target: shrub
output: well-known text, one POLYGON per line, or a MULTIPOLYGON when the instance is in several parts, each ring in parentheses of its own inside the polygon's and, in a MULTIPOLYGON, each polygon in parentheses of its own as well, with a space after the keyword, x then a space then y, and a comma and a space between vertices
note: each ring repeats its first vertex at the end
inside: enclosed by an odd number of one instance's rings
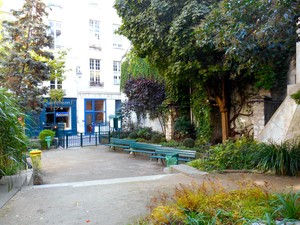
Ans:
POLYGON ((199 165, 201 165, 201 169, 206 171, 219 170, 217 171, 228 169, 253 169, 257 167, 258 161, 258 157, 257 153, 265 144, 259 144, 254 141, 244 138, 234 141, 230 140, 223 144, 220 144, 210 147, 208 151, 206 152, 207 156, 199 165))
POLYGON ((190 148, 193 148, 195 145, 195 141, 191 138, 187 138, 183 140, 183 146, 190 148))
POLYGON ((288 193, 276 194, 276 200, 272 202, 272 204, 274 207, 275 212, 274 210, 275 215, 279 218, 291 219, 296 220, 300 220, 300 191, 296 192, 298 193, 294 193, 291 191, 288 193))
POLYGON ((156 144, 161 143, 164 138, 165 137, 161 134, 157 132, 154 132, 151 137, 151 143, 155 143, 156 144))
POLYGON ((266 214, 270 215, 272 212, 271 201, 274 201, 275 196, 263 188, 250 184, 241 184, 240 190, 233 190, 227 191, 221 186, 212 182, 203 182, 203 184, 195 184, 187 186, 181 185, 180 187, 176 187, 174 194, 170 195, 163 193, 157 197, 153 198, 150 205, 151 214, 138 224, 204 224, 234 224, 241 225, 251 221, 263 221, 266 214))
POLYGON ((150 140, 152 135, 152 128, 146 127, 145 128, 141 128, 137 130, 137 134, 138 138, 142 138, 146 140, 150 140))
POLYGON ((39 134, 39 138, 42 150, 43 149, 47 149, 47 142, 45 141, 45 137, 47 136, 51 136, 52 138, 51 144, 53 140, 54 135, 55 137, 55 132, 51 130, 45 129, 46 130, 42 130, 39 134))
POLYGON ((135 131, 133 131, 129 133, 128 138, 130 139, 134 139, 138 138, 137 132, 135 131))
POLYGON ((23 126, 21 119, 25 116, 22 111, 19 107, 18 103, 13 96, 4 89, 0 89, 0 152, 0 177, 7 175, 14 175, 17 171, 17 165, 22 165, 22 160, 24 152, 26 152, 27 148, 26 144, 27 142, 27 137, 25 134, 23 126))
POLYGON ((162 143, 162 146, 169 147, 178 147, 182 144, 181 143, 174 140, 170 140, 170 141, 162 143))
POLYGON ((269 170, 274 172, 278 175, 283 175, 296 176, 300 168, 300 144, 299 140, 295 140, 291 141, 287 141, 281 144, 272 143, 264 146, 258 154, 259 163, 258 164, 258 168, 264 171, 268 171, 269 170))
POLYGON ((176 119, 174 126, 175 133, 176 137, 180 139, 183 138, 188 137, 195 138, 195 134, 196 134, 195 128, 193 124, 191 124, 190 120, 186 117, 180 117, 176 119))

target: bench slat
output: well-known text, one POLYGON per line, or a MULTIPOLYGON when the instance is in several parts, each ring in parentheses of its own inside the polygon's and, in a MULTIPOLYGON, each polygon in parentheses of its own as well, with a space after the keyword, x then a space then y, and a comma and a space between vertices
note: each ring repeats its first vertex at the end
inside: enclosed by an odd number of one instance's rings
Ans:
POLYGON ((110 142, 111 143, 104 145, 107 146, 114 148, 117 147, 117 148, 121 148, 125 149, 129 148, 130 144, 134 143, 135 141, 136 140, 122 139, 112 138, 111 137, 110 142))

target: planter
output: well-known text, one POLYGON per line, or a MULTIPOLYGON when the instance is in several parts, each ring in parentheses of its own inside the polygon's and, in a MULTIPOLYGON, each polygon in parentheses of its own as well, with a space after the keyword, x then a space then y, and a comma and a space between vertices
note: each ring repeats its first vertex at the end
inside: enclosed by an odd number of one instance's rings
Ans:
POLYGON ((4 185, 8 183, 9 179, 5 176, 1 176, 3 177, 0 177, 0 185, 4 185))

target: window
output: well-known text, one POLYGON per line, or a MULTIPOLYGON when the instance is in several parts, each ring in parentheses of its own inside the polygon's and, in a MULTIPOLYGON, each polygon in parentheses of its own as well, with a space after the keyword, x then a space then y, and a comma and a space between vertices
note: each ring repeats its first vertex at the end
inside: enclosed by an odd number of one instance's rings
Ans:
POLYGON ((47 107, 46 110, 45 114, 46 118, 45 125, 47 129, 51 129, 53 126, 58 124, 59 123, 63 123, 65 128, 67 129, 71 128, 71 108, 69 107, 47 107))
POLYGON ((60 49, 62 47, 61 32, 61 22, 50 21, 49 24, 50 22, 50 35, 51 35, 53 39, 53 43, 51 44, 50 49, 60 49))
POLYGON ((114 24, 113 27, 113 47, 120 48, 122 47, 122 36, 118 34, 116 34, 116 31, 119 29, 120 25, 118 25, 114 24))
POLYGON ((95 20, 90 20, 89 22, 90 32, 90 36, 93 38, 97 38, 95 39, 100 40, 100 22, 95 20))
POLYGON ((50 83, 50 89, 62 89, 62 81, 58 81, 56 78, 55 80, 51 80, 50 83))
POLYGON ((121 62, 119 61, 113 61, 113 72, 114 80, 114 84, 118 85, 120 84, 121 68, 120 69, 121 65, 121 62))
POLYGON ((100 22, 95 20, 89 20, 89 31, 90 35, 89 40, 89 47, 95 50, 101 50, 100 41, 100 22))
POLYGON ((102 82, 100 82, 100 59, 90 59, 90 86, 94 86, 103 87, 104 85, 104 83, 102 82))

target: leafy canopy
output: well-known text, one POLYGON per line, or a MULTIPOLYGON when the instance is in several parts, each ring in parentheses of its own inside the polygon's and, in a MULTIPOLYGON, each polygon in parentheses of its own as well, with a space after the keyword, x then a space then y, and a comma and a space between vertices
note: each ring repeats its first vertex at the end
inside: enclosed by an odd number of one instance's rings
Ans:
POLYGON ((161 80, 162 82, 162 76, 159 75, 157 68, 156 68, 150 64, 149 60, 146 58, 141 58, 136 55, 134 51, 130 51, 127 55, 126 53, 126 58, 123 63, 122 61, 121 70, 121 75, 122 73, 121 80, 121 89, 124 89, 126 82, 132 78, 145 78, 150 79, 161 80))
POLYGON ((49 65, 44 61, 40 60, 35 56, 39 56, 48 59, 53 57, 51 52, 45 50, 45 47, 49 47, 53 39, 47 34, 48 26, 45 25, 43 20, 47 15, 45 8, 45 4, 40 0, 25 0, 22 10, 13 10, 12 13, 15 18, 14 20, 7 20, 3 22, 2 38, 1 43, 2 48, 0 61, 1 67, 1 77, 0 75, 1 86, 8 88, 18 99, 21 106, 25 108, 38 109, 42 100, 42 95, 46 93, 47 89, 41 85, 43 81, 49 80, 50 72, 49 65))
POLYGON ((128 98, 127 107, 132 111, 136 112, 137 116, 139 117, 143 116, 144 118, 148 112, 151 118, 157 118, 161 112, 160 107, 165 99, 165 94, 164 85, 157 81, 144 78, 139 78, 135 79, 129 79, 125 85, 124 92, 128 98))

